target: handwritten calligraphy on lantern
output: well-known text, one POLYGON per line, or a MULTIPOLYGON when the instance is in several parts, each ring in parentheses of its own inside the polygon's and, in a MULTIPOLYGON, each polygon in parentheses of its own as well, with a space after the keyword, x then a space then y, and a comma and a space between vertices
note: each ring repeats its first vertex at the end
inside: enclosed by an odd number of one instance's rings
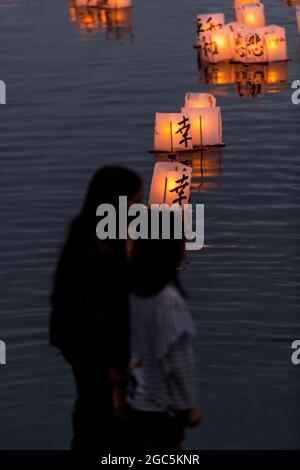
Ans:
POLYGON ((178 123, 178 126, 180 126, 176 133, 177 135, 179 132, 182 136, 182 140, 178 143, 181 144, 179 145, 184 144, 187 149, 188 147, 188 141, 192 140, 192 138, 190 135, 190 127, 191 129, 190 121, 188 117, 183 116, 183 120, 178 123))
POLYGON ((172 201, 172 204, 179 204, 181 205, 184 200, 187 200, 187 196, 185 196, 185 190, 190 184, 188 175, 184 174, 183 174, 182 178, 181 178, 174 182, 178 185, 176 187, 170 190, 170 194, 175 192, 178 196, 177 198, 172 201))

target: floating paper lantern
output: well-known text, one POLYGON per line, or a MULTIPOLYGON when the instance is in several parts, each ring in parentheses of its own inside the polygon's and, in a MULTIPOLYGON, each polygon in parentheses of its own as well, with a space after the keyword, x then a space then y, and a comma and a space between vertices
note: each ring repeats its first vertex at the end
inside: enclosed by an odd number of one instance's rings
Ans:
POLYGON ((190 192, 192 168, 190 166, 179 163, 164 162, 160 162, 154 164, 154 170, 151 184, 149 200, 149 205, 154 204, 166 204, 170 206, 174 204, 185 205, 183 204, 188 204, 190 196, 190 192))
POLYGON ((230 32, 227 26, 223 26, 217 31, 207 32, 202 34, 201 39, 201 56, 202 60, 212 63, 217 63, 228 60, 232 60, 232 50, 230 42, 229 34, 230 32))
POLYGON ((212 94, 206 93, 187 93, 185 96, 185 108, 204 108, 215 107, 216 105, 216 99, 212 94))
POLYGON ((217 14, 212 14, 198 15, 197 18, 197 45, 201 47, 201 42, 202 34, 207 32, 220 30, 219 29, 224 25, 225 21, 225 18, 223 13, 215 13, 217 14))
POLYGON ((242 22, 248 25, 249 27, 254 28, 261 27, 265 26, 265 16, 264 5, 261 3, 250 3, 252 4, 247 4, 235 7, 236 20, 239 22, 242 22))
MULTIPOLYGON (((104 0, 104 2, 102 2, 104 7, 111 9, 115 9, 128 8, 132 6, 132 0, 104 0)), ((100 4, 101 4, 101 0, 100 0, 100 4)))
POLYGON ((192 144, 191 127, 189 117, 179 113, 156 113, 155 123, 154 144, 154 151, 164 151, 172 153, 178 151, 183 151, 192 149, 192 144))
POLYGON ((287 60, 287 52, 286 33, 285 29, 279 26, 272 25, 262 29, 262 31, 264 34, 267 61, 270 62, 278 61, 287 60))
POLYGON ((298 33, 300 36, 300 5, 296 7, 297 25, 298 27, 298 33))
POLYGON ((193 147, 200 147, 218 145, 222 145, 222 130, 221 111, 220 107, 215 107, 213 108, 183 108, 182 113, 190 118, 191 127, 192 141, 193 147))

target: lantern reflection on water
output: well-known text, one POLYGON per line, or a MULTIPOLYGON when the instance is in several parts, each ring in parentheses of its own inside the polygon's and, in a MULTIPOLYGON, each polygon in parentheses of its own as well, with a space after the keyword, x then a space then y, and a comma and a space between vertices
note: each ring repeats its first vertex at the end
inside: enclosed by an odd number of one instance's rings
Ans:
POLYGON ((265 26, 265 14, 264 5, 261 3, 254 3, 248 4, 243 4, 239 6, 235 7, 236 21, 244 23, 249 27, 254 28, 261 27, 265 26))
MULTIPOLYGON (((286 90, 288 75, 287 62, 274 62, 267 64, 250 64, 230 63, 226 62, 217 64, 208 64, 200 67, 201 73, 201 81, 206 84, 215 85, 228 85, 235 84, 237 93, 241 97, 256 97, 263 93, 271 93, 282 92, 286 90)), ((218 93, 215 89, 213 93, 218 93)))
POLYGON ((217 14, 212 14, 198 15, 197 18, 197 38, 196 45, 200 47, 201 47, 202 37, 203 33, 205 33, 211 31, 216 31, 220 29, 224 24, 225 20, 224 14, 222 13, 215 13, 217 14))
POLYGON ((185 96, 185 108, 204 108, 215 107, 216 105, 216 99, 212 94, 206 93, 187 93, 185 96))
POLYGON ((220 107, 214 107, 212 108, 184 108, 181 110, 183 114, 189 118, 191 126, 191 130, 192 140, 193 147, 198 147, 218 145, 222 145, 222 128, 221 111, 220 107))
POLYGON ((165 204, 170 205, 177 204, 181 205, 188 204, 190 196, 190 192, 192 168, 190 166, 174 162, 160 162, 155 163, 154 168, 150 191, 149 200, 148 204, 165 204))
POLYGON ((192 141, 190 121, 188 117, 180 113, 156 113, 155 121, 154 144, 154 151, 172 152, 177 151, 184 151, 192 149, 192 141))

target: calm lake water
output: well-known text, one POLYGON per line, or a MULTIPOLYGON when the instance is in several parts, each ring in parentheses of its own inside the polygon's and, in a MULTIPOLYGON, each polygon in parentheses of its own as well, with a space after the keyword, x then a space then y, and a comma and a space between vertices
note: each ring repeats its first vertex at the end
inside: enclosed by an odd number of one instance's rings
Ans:
POLYGON ((0 241, 1 323, 0 338, 7 342, 7 365, 0 368, 0 448, 5 449, 63 449, 69 447, 74 387, 70 371, 58 354, 48 346, 49 297, 52 275, 68 221, 79 209, 88 180, 96 169, 104 164, 121 162, 138 171, 145 180, 147 192, 153 169, 153 157, 147 153, 152 145, 154 112, 177 112, 187 91, 212 91, 222 106, 225 148, 214 169, 214 178, 196 178, 192 201, 206 204, 206 248, 190 256, 184 274, 192 312, 198 327, 196 380, 199 402, 204 411, 205 421, 201 427, 189 434, 188 446, 198 449, 300 449, 300 368, 291 365, 291 342, 300 338, 299 219, 300 190, 299 119, 300 108, 291 104, 291 82, 300 77, 295 11, 280 0, 265 0, 268 24, 279 24, 287 28, 289 55, 286 83, 267 87, 256 97, 241 96, 236 85, 215 85, 200 81, 209 75, 199 70, 194 43, 197 13, 224 11, 228 20, 233 19, 232 2, 217 0, 136 0, 123 29, 109 22, 105 29, 94 31, 92 17, 86 21, 91 32, 80 32, 76 23, 70 21, 67 0, 6 0, 0 2, 0 78, 7 83, 7 106, 0 106, 0 202, 1 222, 0 241))

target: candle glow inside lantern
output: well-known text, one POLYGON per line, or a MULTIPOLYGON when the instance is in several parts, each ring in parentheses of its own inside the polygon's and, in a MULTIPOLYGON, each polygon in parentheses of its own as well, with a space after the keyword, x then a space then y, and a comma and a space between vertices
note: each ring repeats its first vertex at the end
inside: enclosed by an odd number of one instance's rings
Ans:
POLYGON ((270 62, 287 60, 287 51, 286 32, 284 28, 274 25, 272 25, 262 29, 264 33, 264 37, 266 50, 267 61, 270 62))
POLYGON ((170 206, 174 204, 178 204, 181 206, 189 203, 191 182, 192 170, 190 166, 181 163, 159 162, 155 163, 151 185, 148 204, 166 204, 170 206))
POLYGON ((201 47, 201 42, 203 33, 220 30, 219 29, 224 25, 225 21, 225 18, 223 13, 215 13, 217 14, 212 14, 198 15, 197 18, 197 46, 201 47))
POLYGON ((189 117, 179 113, 156 113, 154 139, 154 150, 157 151, 168 152, 172 153, 178 151, 192 150, 192 144, 191 127, 189 117))
POLYGON ((190 92, 185 95, 185 108, 204 108, 215 107, 216 105, 216 99, 212 94, 206 93, 192 93, 190 92))
POLYGON ((212 63, 217 63, 228 60, 232 60, 232 50, 230 40, 230 32, 229 27, 225 25, 217 31, 207 32, 202 34, 201 39, 201 56, 202 60, 212 63))
POLYGON ((234 6, 235 8, 239 6, 247 4, 260 3, 260 0, 254 1, 256 0, 234 0, 234 6))
POLYGON ((235 10, 236 18, 237 22, 241 22, 246 24, 252 28, 265 27, 265 14, 264 5, 261 3, 252 3, 250 4, 244 4, 236 7, 235 10))
POLYGON ((192 141, 193 147, 202 147, 207 146, 222 145, 222 128, 221 111, 220 107, 214 107, 212 108, 183 108, 182 113, 190 118, 191 127, 192 141))

